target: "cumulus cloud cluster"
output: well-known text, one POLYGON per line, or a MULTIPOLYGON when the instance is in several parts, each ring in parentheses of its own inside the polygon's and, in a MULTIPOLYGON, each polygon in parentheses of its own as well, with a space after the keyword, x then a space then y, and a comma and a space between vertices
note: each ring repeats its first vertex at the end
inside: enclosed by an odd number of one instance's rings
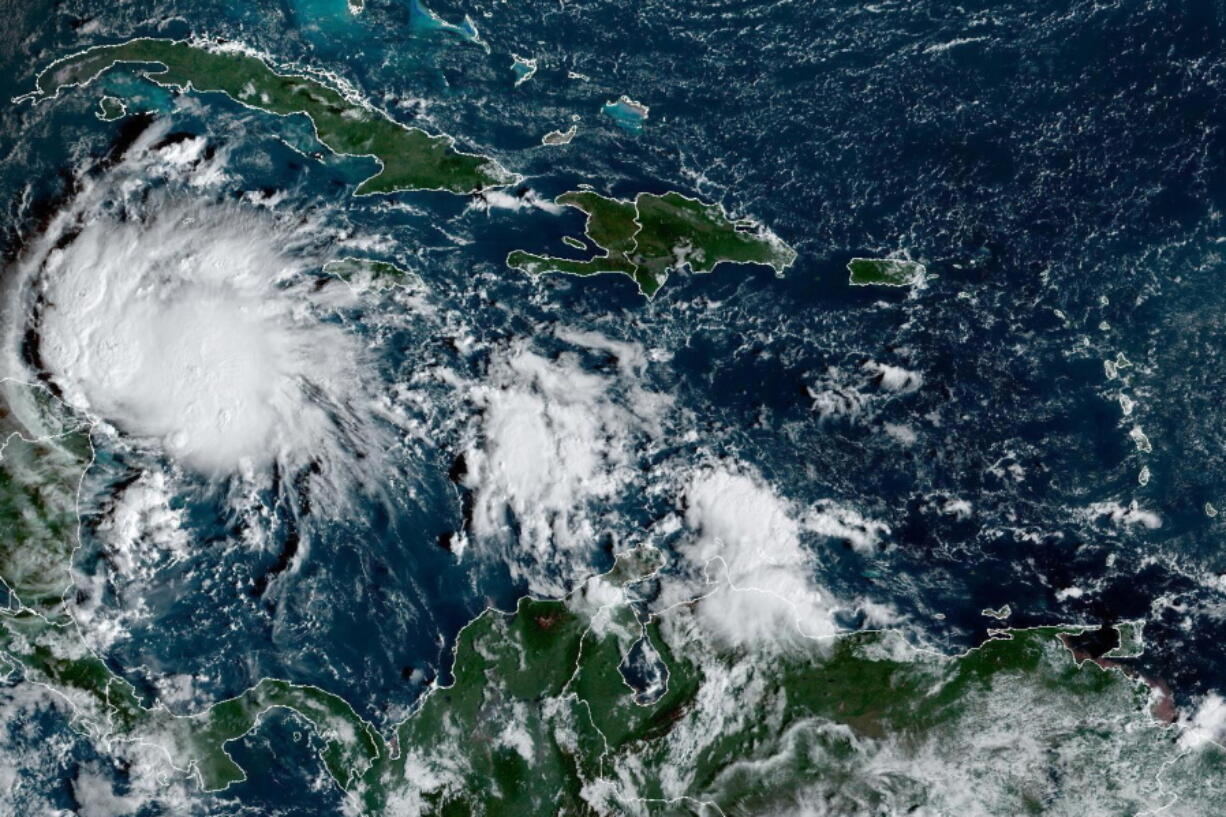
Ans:
POLYGON ((840 601, 819 585, 816 552, 826 539, 840 540, 859 553, 873 553, 890 536, 888 526, 832 499, 803 504, 784 498, 752 468, 735 462, 694 466, 676 459, 643 466, 667 428, 674 439, 687 420, 673 417, 672 398, 645 388, 643 375, 652 356, 640 346, 591 331, 558 329, 553 338, 575 349, 605 353, 617 364, 594 368, 575 350, 548 356, 524 341, 496 353, 484 379, 470 385, 470 399, 479 409, 478 423, 465 450, 462 483, 471 493, 467 537, 457 544, 503 559, 537 593, 566 593, 591 567, 591 554, 605 532, 619 530, 618 508, 645 492, 679 497, 679 512, 655 524, 651 533, 678 556, 661 604, 686 603, 698 597, 696 609, 705 627, 725 644, 776 645, 834 634, 836 610, 858 608, 870 622, 885 623, 895 620, 893 610, 867 600, 840 601))
MULTIPOLYGON (((615 372, 586 369, 580 356, 572 351, 550 358, 520 342, 496 357, 485 379, 472 387, 471 399, 480 411, 480 425, 465 454, 466 470, 464 485, 474 493, 470 533, 478 542, 508 545, 513 568, 525 557, 535 565, 563 568, 584 563, 580 555, 594 547, 601 527, 601 516, 637 476, 637 448, 657 434, 671 400, 643 388, 635 376, 643 355, 631 347, 621 348, 623 365, 615 372)), ((595 333, 563 335, 573 345, 609 350, 611 341, 595 333)), ((535 572, 531 578, 537 590, 556 590, 550 578, 535 572)))
POLYGON ((168 453, 192 466, 213 473, 233 470, 245 463, 260 467, 278 456, 326 439, 352 385, 357 356, 355 344, 340 328, 313 315, 295 264, 283 255, 276 227, 235 207, 187 205, 169 201, 140 221, 92 217, 66 246, 47 255, 44 270, 41 357, 70 402, 133 434, 160 440, 168 453))
POLYGON ((206 158, 201 139, 166 140, 164 129, 153 128, 130 152, 119 168, 83 183, 81 191, 30 249, 20 265, 17 291, 10 294, 10 350, 36 339, 37 362, 72 406, 132 438, 157 447, 185 466, 211 476, 261 468, 275 461, 299 465, 311 452, 338 453, 347 446, 346 433, 362 424, 362 346, 331 316, 333 309, 307 272, 326 262, 328 249, 316 241, 320 226, 199 192, 222 177, 215 158, 206 158), (159 173, 187 184, 149 188, 159 173))
POLYGON ((699 602, 698 617, 724 642, 739 645, 774 642, 781 637, 788 639, 797 633, 812 637, 831 636, 837 629, 832 616, 833 600, 810 579, 810 558, 800 543, 801 527, 788 506, 763 483, 750 476, 717 469, 694 475, 687 488, 685 522, 695 535, 681 546, 682 553, 696 564, 703 565, 710 580, 727 582, 723 588, 699 602))
POLYGON ((1181 733, 1178 740, 1181 747, 1189 749, 1202 747, 1212 743, 1220 745, 1226 743, 1226 699, 1216 693, 1211 692, 1203 698, 1195 709, 1190 712, 1182 714, 1179 722, 1181 733))
MULTIPOLYGON (((892 399, 918 391, 924 384, 923 374, 900 366, 869 359, 853 369, 831 366, 806 389, 812 401, 812 409, 822 421, 872 422, 879 410, 892 399)), ((896 424, 887 424, 886 432, 906 445, 915 442, 915 432, 907 426, 896 424)))
MULTIPOLYGON (((684 492, 684 524, 689 530, 677 548, 691 564, 702 569, 706 579, 719 587, 699 600, 696 610, 700 621, 723 643, 743 647, 773 647, 803 638, 824 638, 838 631, 833 613, 845 605, 817 584, 818 567, 812 550, 801 541, 805 532, 854 541, 858 549, 871 549, 889 529, 881 523, 866 519, 853 510, 829 502, 806 509, 781 497, 764 479, 742 467, 715 466, 693 473, 684 492)), ((861 609, 882 624, 894 615, 882 605, 860 603, 861 609)))

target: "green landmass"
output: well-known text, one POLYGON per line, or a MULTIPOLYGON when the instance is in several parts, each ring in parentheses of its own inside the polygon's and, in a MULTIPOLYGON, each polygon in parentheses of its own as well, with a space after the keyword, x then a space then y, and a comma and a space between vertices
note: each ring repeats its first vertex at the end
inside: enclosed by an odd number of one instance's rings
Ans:
POLYGON ((392 263, 370 259, 354 257, 346 257, 327 262, 323 268, 325 273, 356 287, 378 289, 386 287, 406 287, 422 285, 419 276, 392 263))
MULTIPOLYGON (((176 714, 142 694, 88 647, 60 602, 75 534, 75 489, 91 456, 85 427, 42 387, 3 382, 1 576, 20 602, 0 612, 0 682, 42 684, 71 704, 72 726, 103 747, 128 740, 162 748, 175 767, 193 773, 204 790, 221 790, 246 777, 226 747, 255 728, 268 711, 289 711, 319 737, 319 761, 359 815, 509 815, 540 814, 683 815, 794 813, 819 808, 830 814, 1136 815, 1179 802, 1183 814, 1203 814, 1226 793, 1226 755, 1214 744, 1181 746, 1181 730, 1158 722, 1151 713, 1161 694, 1114 662, 1078 660, 1062 640, 1083 628, 1001 629, 979 647, 952 657, 914 647, 898 632, 865 632, 760 651, 719 647, 704 627, 701 605, 722 603, 717 596, 655 609, 652 602, 665 556, 651 547, 620 554, 612 569, 559 600, 522 599, 511 614, 489 609, 459 633, 449 683, 431 689, 404 720, 381 732, 336 694, 272 678, 193 715, 176 714), (657 682, 635 689, 623 671, 634 654, 649 656, 657 682)), ((1140 622, 1120 624, 1121 654, 1142 649, 1140 622)), ((594 229, 616 230, 616 212, 594 229)))
POLYGON ((71 583, 69 565, 77 539, 77 489, 92 455, 86 425, 72 416, 46 388, 0 379, 0 579, 21 606, 51 617, 62 615, 61 597, 71 583))
POLYGON ((1144 653, 1144 620, 1127 620, 1114 626, 1119 636, 1119 645, 1106 653, 1102 656, 1109 659, 1138 657, 1144 653))
POLYGON ((99 105, 98 118, 104 121, 114 121, 126 115, 127 111, 125 103, 121 100, 113 96, 105 95, 99 101, 99 105))
POLYGON ((247 776, 225 749, 273 710, 290 711, 321 738, 320 762, 358 814, 371 815, 683 815, 792 813, 817 804, 832 814, 1137 814, 1178 798, 1195 810, 1223 796, 1226 758, 1214 745, 1189 752, 1178 745, 1178 732, 1153 720, 1150 687, 1119 669, 1075 659, 1060 638, 1081 628, 1001 630, 979 647, 953 658, 913 647, 895 632, 859 633, 762 654, 716 647, 691 604, 672 605, 650 614, 649 591, 664 560, 661 552, 646 547, 620 555, 613 568, 560 600, 522 599, 513 613, 488 610, 459 633, 449 684, 430 690, 406 719, 382 734, 339 697, 315 687, 271 679, 195 715, 177 715, 148 700, 84 646, 74 625, 25 611, 0 612, 0 660, 15 668, 7 683, 36 682, 54 690, 72 704, 74 727, 100 742, 138 741, 163 748, 176 767, 194 772, 204 790, 221 790, 247 776), (654 655, 665 683, 648 696, 629 686, 622 669, 637 645, 654 655))
POLYGON ((377 756, 378 746, 372 727, 362 721, 344 700, 320 689, 267 678, 235 698, 220 702, 200 714, 187 717, 173 714, 162 705, 145 703, 132 685, 112 671, 105 662, 86 649, 72 623, 54 623, 34 612, 0 612, 0 650, 16 665, 23 680, 45 685, 68 700, 74 711, 72 726, 100 742, 140 740, 163 747, 176 767, 193 772, 204 790, 215 792, 247 777, 225 750, 225 744, 249 733, 269 710, 287 709, 308 724, 324 741, 320 757, 326 769, 342 788, 348 786, 369 768, 377 756))
MULTIPOLYGON (((319 761, 359 815, 520 815, 575 814, 682 815, 798 813, 1048 815, 1206 814, 1226 793, 1226 756, 1214 743, 1190 748, 1152 714, 1160 692, 1114 662, 1141 654, 1143 621, 1120 623, 1120 645, 1101 661, 1079 660, 1062 640, 1080 628, 1001 629, 979 647, 953 657, 918 648, 897 632, 867 632, 755 651, 720 647, 704 627, 700 601, 654 606, 653 590, 665 557, 651 547, 630 551, 562 600, 522 599, 513 612, 486 610, 458 634, 448 684, 434 686, 402 721, 380 731, 340 697, 316 687, 271 678, 194 714, 178 714, 143 694, 86 644, 63 603, 78 526, 76 492, 92 457, 87 427, 42 386, 0 381, 0 577, 12 597, 0 614, 0 684, 40 683, 71 703, 73 726, 105 747, 118 740, 161 746, 176 768, 192 771, 205 791, 222 790, 247 776, 226 749, 273 711, 290 711, 319 737, 319 761), (636 689, 626 669, 636 655, 651 665, 654 682, 636 689)), ((82 52, 55 63, 38 78, 38 96, 90 82, 117 62, 151 66, 151 79, 169 87, 221 92, 262 111, 310 116, 323 143, 338 153, 376 156, 384 167, 359 187, 359 193, 425 188, 463 193, 499 182, 506 173, 487 160, 454 152, 449 139, 399 125, 313 78, 277 73, 256 57, 168 40, 137 40, 82 52)), ((730 221, 719 208, 672 193, 619 200, 580 189, 556 199, 587 214, 585 234, 604 254, 580 261, 512 252, 506 263, 527 273, 624 274, 651 298, 677 268, 707 273, 723 262, 765 264, 781 274, 796 252, 750 221, 730 221)), ((851 284, 904 286, 923 277, 923 265, 892 259, 852 259, 851 284)), ((348 257, 328 263, 326 273, 350 282, 405 281, 411 274, 385 262, 348 257)), ((119 109, 101 101, 104 116, 119 109)))
POLYGON ((670 271, 686 267, 698 273, 708 273, 721 263, 729 262, 767 265, 780 274, 795 261, 795 251, 751 221, 729 221, 719 206, 706 204, 672 192, 661 195, 639 193, 632 201, 605 197, 588 190, 570 191, 557 197, 556 203, 576 208, 588 215, 584 234, 604 253, 584 261, 537 255, 519 250, 509 253, 507 265, 530 274, 559 273, 578 275, 617 273, 631 277, 645 296, 652 297, 662 287, 670 271))
POLYGON ((304 114, 312 120, 318 140, 336 154, 374 157, 382 168, 358 186, 356 194, 387 193, 412 190, 431 190, 468 193, 513 182, 515 177, 489 158, 455 151, 452 138, 397 124, 387 114, 352 100, 335 88, 316 78, 290 73, 278 73, 260 58, 234 50, 224 50, 212 44, 156 39, 135 39, 124 43, 96 47, 58 60, 38 75, 33 98, 53 97, 66 87, 89 84, 118 63, 145 66, 144 75, 157 84, 178 89, 222 93, 255 109, 279 115, 304 114))
POLYGON ((925 266, 917 262, 894 259, 853 258, 847 265, 850 284, 858 286, 909 286, 922 279, 925 273, 925 266))

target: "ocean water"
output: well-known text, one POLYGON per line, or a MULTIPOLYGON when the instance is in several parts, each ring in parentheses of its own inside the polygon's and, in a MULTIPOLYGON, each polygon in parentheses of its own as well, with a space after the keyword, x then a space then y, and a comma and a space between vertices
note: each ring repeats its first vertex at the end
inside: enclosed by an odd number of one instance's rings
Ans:
MULTIPOLYGON (((192 548, 139 586, 142 613, 132 614, 134 587, 103 592, 99 615, 126 630, 105 654, 112 666, 149 692, 163 676, 194 676, 193 704, 235 694, 267 674, 318 684, 344 696, 380 724, 404 713, 432 678, 444 677, 455 633, 488 603, 509 609, 537 567, 512 546, 503 561, 460 557, 441 545, 465 527, 466 491, 450 476, 479 408, 434 374, 480 381, 517 340, 554 355, 575 350, 555 337, 557 326, 600 332, 660 353, 643 375, 644 388, 673 397, 663 442, 633 454, 646 493, 607 499, 592 546, 567 557, 574 572, 607 567, 612 553, 676 509, 675 495, 652 492, 653 476, 721 458, 748 464, 796 503, 839 502, 889 526, 885 547, 866 555, 837 540, 813 542, 820 584, 845 597, 867 594, 893 606, 929 639, 954 651, 978 642, 995 622, 980 610, 1010 604, 1013 625, 1146 619, 1147 653, 1131 663, 1187 700, 1226 685, 1217 645, 1226 634, 1224 523, 1205 504, 1226 510, 1226 428, 1220 360, 1226 352, 1221 216, 1226 186, 1221 3, 910 3, 584 2, 516 4, 369 0, 356 16, 343 1, 115 4, 74 1, 22 5, 0 30, 0 91, 11 98, 29 90, 35 70, 63 53, 136 35, 224 37, 343 79, 400 121, 453 135, 459 147, 495 157, 544 198, 585 183, 612 195, 679 190, 760 220, 799 252, 783 279, 761 268, 722 267, 710 275, 676 276, 648 303, 621 277, 528 279, 503 267, 510 249, 563 253, 562 235, 582 232, 578 213, 472 208, 466 198, 422 192, 355 200, 351 188, 374 169, 370 161, 327 155, 303 121, 273 119, 211 95, 187 106, 129 71, 49 104, 8 106, 0 122, 0 193, 9 261, 76 190, 83 168, 95 174, 158 119, 226 154, 232 190, 268 190, 335 227, 379 238, 377 255, 422 276, 444 316, 394 320, 371 308, 351 327, 378 350, 380 378, 414 385, 419 433, 402 440, 389 481, 399 502, 361 496, 340 521, 286 503, 284 486, 268 488, 268 546, 241 548, 230 496, 196 486, 172 499, 190 521, 192 548), (847 260, 893 253, 924 263, 933 278, 913 290, 849 287, 847 260), (600 111, 623 94, 650 107, 650 117, 630 127, 600 111), (106 124, 93 114, 103 92, 124 97, 134 115, 106 124), (566 129, 577 114, 578 134, 568 146, 540 147, 544 132, 566 129), (534 77, 517 86, 510 53, 539 61, 534 77)), ((195 807, 222 815, 239 802, 262 813, 333 814, 337 804, 300 782, 317 774, 305 748, 251 782, 195 807)), ((99 439, 100 458, 87 483, 103 497, 144 461, 99 439)), ((104 545, 87 524, 78 564, 84 574, 105 573, 104 545)), ((292 723, 266 725, 240 749, 260 768, 262 742, 279 746, 292 723)), ((600 374, 617 368, 598 354, 585 354, 580 366, 600 374)))

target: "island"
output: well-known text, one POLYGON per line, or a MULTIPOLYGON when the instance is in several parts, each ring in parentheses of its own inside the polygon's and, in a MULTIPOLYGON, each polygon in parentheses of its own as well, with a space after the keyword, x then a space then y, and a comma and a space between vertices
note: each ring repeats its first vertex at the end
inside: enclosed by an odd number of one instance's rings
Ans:
POLYGON ((439 191, 466 194, 514 183, 518 178, 490 158, 455 150, 453 138, 400 124, 382 112, 319 77, 274 70, 264 59, 242 50, 212 42, 157 39, 135 39, 122 43, 91 48, 53 62, 36 77, 36 90, 18 100, 54 98, 65 88, 90 84, 118 64, 144 66, 143 75, 152 82, 178 91, 219 92, 249 107, 277 115, 305 115, 312 121, 318 140, 336 155, 373 157, 380 165, 379 171, 359 184, 356 195, 417 191, 439 191))
POLYGON ((123 117, 127 112, 125 103, 120 99, 108 95, 102 97, 99 101, 99 109, 96 115, 100 120, 108 122, 116 120, 123 117))
POLYGON ((607 197, 588 190, 575 190, 559 195, 554 202, 583 211, 587 216, 585 234, 604 253, 593 258, 578 260, 538 255, 517 249, 507 256, 507 266, 531 274, 562 273, 582 276, 614 272, 634 279, 641 293, 651 299, 666 281, 670 271, 686 268, 699 273, 711 272, 718 264, 729 262, 766 265, 780 275, 795 261, 797 252, 764 227, 750 220, 731 221, 718 205, 707 204, 672 191, 662 195, 639 193, 632 201, 607 197))
POLYGON ((577 134, 578 128, 577 124, 572 124, 566 131, 558 130, 554 130, 547 133, 542 137, 541 144, 545 146, 559 146, 569 144, 577 134))
POLYGON ((516 87, 528 81, 535 75, 538 65, 538 60, 534 58, 528 58, 522 57, 516 54, 512 54, 512 70, 516 78, 514 84, 516 87))
MULTIPOLYGON (((686 815, 795 813, 816 802, 830 813, 927 814, 1156 813, 1177 802, 1186 814, 1208 814, 1226 789, 1226 753, 1215 743, 1184 745, 1168 693, 1123 663, 1144 653, 1144 620, 1117 623, 1115 648, 1096 657, 1069 646, 1087 627, 988 628, 984 641, 947 655, 922 642, 920 629, 841 631, 817 639, 788 631, 773 645, 733 646, 715 638, 702 610, 747 590, 713 580, 660 601, 670 554, 647 544, 618 553, 611 567, 558 598, 521 597, 511 610, 486 609, 459 631, 444 674, 394 722, 375 723, 334 692, 288 679, 264 678, 188 712, 175 712, 151 691, 134 685, 111 655, 95 652, 74 618, 72 565, 80 525, 79 492, 94 455, 91 424, 65 405, 51 382, 27 384, 0 379, 0 544, 0 684, 34 684, 53 693, 100 754, 123 743, 150 746, 207 791, 225 790, 249 774, 229 750, 273 713, 286 713, 317 737, 318 763, 354 815, 451 814, 635 814, 686 815)), ((314 77, 274 72, 261 58, 213 45, 148 39, 92 49, 56 62, 40 75, 34 98, 52 98, 68 86, 88 84, 118 63, 139 64, 153 82, 177 89, 218 92, 264 112, 310 116, 321 142, 337 153, 376 157, 382 168, 357 193, 421 190, 471 192, 498 184, 508 174, 488 159, 455 152, 450 138, 403 126, 314 77)), ((602 254, 583 260, 511 252, 505 263, 528 274, 625 274, 651 299, 676 269, 707 273, 723 262, 764 265, 782 275, 797 253, 762 225, 675 192, 616 199, 585 189, 563 193, 556 202, 586 214, 584 237, 602 254)), ((408 285, 416 276, 387 261, 341 256, 323 266, 320 285, 408 285)), ((924 278, 924 265, 906 260, 855 258, 848 266, 852 285, 906 286, 924 278)), ((568 235, 565 246, 588 253, 585 242, 568 235)), ((1000 620, 1011 613, 1007 605, 984 613, 1000 620)), ((119 115, 119 101, 99 110, 119 115)))
POLYGON ((891 259, 854 258, 848 263, 849 283, 854 286, 889 286, 906 287, 923 280, 927 270, 923 264, 907 260, 891 259))
POLYGON ((622 95, 619 99, 606 102, 601 109, 602 113, 610 118, 619 127, 633 134, 638 134, 642 132, 644 123, 649 115, 650 110, 648 106, 632 99, 628 96, 622 95))
POLYGON ((342 257, 327 262, 323 267, 323 272, 334 279, 342 281, 360 290, 383 289, 389 287, 400 287, 405 288, 420 287, 424 284, 418 275, 389 262, 359 257, 342 257))

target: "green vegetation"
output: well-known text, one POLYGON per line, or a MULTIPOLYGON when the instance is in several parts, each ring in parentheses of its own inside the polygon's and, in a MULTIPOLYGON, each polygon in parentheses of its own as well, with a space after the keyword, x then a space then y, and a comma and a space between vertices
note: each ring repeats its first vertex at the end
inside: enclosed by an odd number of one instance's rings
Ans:
POLYGON ((1123 658, 1131 658, 1140 656, 1144 650, 1144 620, 1127 620, 1114 626, 1119 636, 1119 645, 1106 653, 1103 657, 1108 659, 1123 658))
POLYGON ((581 261, 514 251, 508 255, 507 265, 533 275, 556 272, 577 275, 617 273, 631 277, 645 296, 652 297, 665 282, 670 271, 686 267, 703 274, 726 262, 769 265, 778 275, 795 261, 795 251, 751 221, 729 221, 719 206, 705 204, 673 192, 662 195, 641 193, 632 201, 605 197, 588 190, 564 192, 555 202, 578 209, 587 214, 586 235, 604 254, 581 261))
MULTIPOLYGON (((856 813, 857 803, 891 814, 926 808, 942 813, 966 796, 997 814, 1045 813, 1043 803, 1064 804, 1057 813, 1084 813, 1088 803, 1105 802, 1112 813, 1130 813, 1165 802, 1142 783, 1181 757, 1172 737, 1148 717, 1148 689, 1121 672, 1074 660, 1059 638, 1070 630, 1054 628, 1004 632, 963 656, 950 658, 914 649, 895 633, 858 634, 782 656, 722 653, 712 648, 685 607, 674 607, 643 625, 630 602, 592 607, 592 599, 607 596, 589 585, 564 602, 524 601, 513 618, 489 612, 468 629, 456 649, 455 685, 436 691, 396 734, 404 755, 359 786, 368 812, 378 813, 410 792, 428 814, 709 813, 769 813, 784 812, 811 796, 824 798, 833 813, 856 813), (639 705, 619 672, 629 645, 649 637, 669 675, 667 692, 649 705, 639 705), (1104 751, 1114 752, 1120 764, 1102 764, 1104 751), (632 807, 655 801, 659 808, 632 807)), ((1193 795, 1192 777, 1172 776, 1176 787, 1193 795)), ((1208 762, 1198 755, 1187 768, 1208 762)))
POLYGON ((371 259, 347 257, 327 262, 322 269, 325 273, 361 289, 416 286, 421 284, 420 277, 391 263, 371 259))
POLYGON ((680 611, 671 614, 674 638, 687 631, 692 637, 679 654, 699 667, 703 690, 720 689, 718 698, 699 693, 665 734, 616 760, 621 800, 633 795, 673 803, 657 813, 710 814, 794 813, 808 802, 833 814, 974 813, 979 814, 1134 814, 1166 804, 1173 793, 1204 804, 1197 772, 1215 752, 1185 758, 1173 733, 1150 718, 1148 688, 1118 670, 1074 660, 1059 638, 1069 630, 1050 628, 1006 632, 962 656, 950 658, 914 649, 894 633, 865 633, 839 638, 827 647, 775 657, 721 654, 702 645, 702 632, 686 626, 680 611), (1156 791, 1151 781, 1166 774, 1167 792, 1156 791))
MULTIPOLYGON (((620 558, 608 577, 595 578, 565 601, 521 600, 514 615, 488 611, 463 630, 456 646, 452 685, 435 689, 396 731, 394 742, 403 754, 373 771, 357 789, 368 813, 382 813, 387 804, 410 796, 427 804, 426 813, 534 814, 585 813, 581 791, 586 781, 599 774, 602 757, 612 744, 646 737, 661 714, 676 703, 668 695, 646 708, 631 703, 632 690, 622 680, 619 665, 635 640, 643 636, 644 628, 625 601, 602 611, 595 601, 653 572, 660 565, 657 551, 637 551, 620 558), (597 723, 618 727, 616 735, 602 733, 597 723)), ((676 662, 669 667, 680 678, 688 673, 676 662)))
POLYGON ((104 121, 114 121, 126 115, 127 111, 125 103, 121 100, 112 96, 103 96, 99 101, 99 105, 98 118, 104 121))
POLYGON ((163 86, 202 92, 220 92, 252 108, 280 115, 304 114, 312 120, 319 141, 336 154, 374 157, 381 165, 380 171, 358 185, 357 194, 387 193, 410 190, 433 190, 468 193, 513 182, 515 177, 488 158, 455 151, 452 139, 399 124, 382 112, 358 102, 317 78, 275 71, 259 57, 209 44, 155 39, 136 39, 123 43, 93 48, 54 62, 38 76, 33 97, 54 97, 65 87, 89 84, 116 64, 150 65, 144 76, 163 86))
POLYGON ((194 770, 203 788, 212 792, 246 778, 243 772, 225 751, 224 745, 249 733, 268 710, 279 708, 293 711, 325 740, 320 759, 338 784, 346 787, 369 768, 382 749, 372 727, 362 721, 344 700, 316 688, 267 678, 235 698, 218 703, 197 716, 179 717, 160 706, 146 706, 132 685, 114 673, 105 662, 87 650, 72 624, 55 623, 29 612, 0 613, 0 648, 28 681, 44 684, 65 697, 75 707, 73 726, 96 739, 148 740, 167 747, 177 767, 194 770))
MULTIPOLYGON (((63 605, 77 528, 76 492, 92 456, 87 427, 42 386, 0 384, 0 577, 16 602, 0 612, 0 683, 40 683, 71 703, 74 727, 100 742, 139 741, 163 747, 176 767, 193 770, 204 790, 221 790, 246 777, 225 747, 255 729, 268 711, 289 710, 319 737, 320 761, 358 813, 451 815, 832 813, 1140 814, 1179 798, 1192 812, 1223 795, 1226 757, 1213 743, 1191 750, 1151 716, 1156 690, 1112 662, 1141 654, 1143 621, 1118 624, 1121 645, 1098 662, 1077 660, 1061 640, 1077 628, 1003 630, 965 655, 947 656, 917 648, 896 632, 871 632, 750 651, 714 647, 694 601, 654 609, 642 585, 655 583, 664 555, 650 547, 620 555, 612 569, 561 600, 522 599, 511 614, 488 609, 458 635, 448 684, 432 687, 405 719, 381 732, 338 695, 272 678, 193 715, 178 715, 148 697, 88 648, 63 605), (635 655, 667 683, 647 693, 631 684, 635 655)), ((376 157, 383 167, 357 193, 418 189, 470 192, 509 181, 509 174, 487 159, 453 151, 451 139, 402 126, 316 78, 276 72, 257 57, 215 46, 143 38, 67 56, 38 76, 36 98, 91 82, 119 62, 142 66, 151 80, 166 87, 223 93, 262 112, 310 117, 320 141, 338 154, 376 157)), ((556 199, 586 214, 585 235, 603 254, 581 261, 512 251, 506 263, 527 273, 626 274, 651 298, 675 269, 705 273, 726 262, 767 265, 781 275, 797 254, 758 224, 729 220, 721 208, 671 193, 621 200, 578 189, 556 199)), ((847 265, 852 285, 906 286, 924 278, 924 265, 904 260, 855 258, 847 265)), ((328 263, 324 272, 353 285, 404 284, 416 277, 387 262, 345 257, 328 263)), ((124 115, 124 102, 108 95, 99 102, 103 119, 124 115)), ((579 251, 588 246, 570 236, 565 243, 579 251)))
MULTIPOLYGON (((1178 798, 1195 813, 1226 789, 1226 756, 1212 743, 1190 749, 1151 716, 1155 691, 1111 662, 1077 661, 1061 639, 1079 628, 999 630, 977 649, 952 657, 914 648, 897 632, 871 632, 750 652, 714 647, 695 604, 673 604, 650 615, 638 588, 654 586, 664 555, 649 547, 621 555, 607 575, 592 578, 563 600, 522 599, 514 613, 486 610, 457 639, 450 685, 434 687, 402 722, 381 733, 338 695, 272 678, 192 716, 177 715, 146 697, 85 645, 74 623, 60 611, 58 593, 72 548, 73 491, 90 454, 84 431, 45 389, 4 383, 3 540, 24 546, 5 551, 0 574, 27 607, 0 611, 0 683, 42 683, 72 705, 74 726, 104 747, 114 741, 139 741, 164 748, 176 767, 193 770, 205 790, 220 790, 246 777, 225 746, 249 733, 269 710, 289 710, 319 735, 321 764, 361 814, 683 814, 788 812, 812 802, 833 813, 1136 814, 1178 798), (668 683, 645 696, 628 683, 625 668, 636 648, 668 683), (29 565, 55 565, 47 575, 29 565)), ((1140 621, 1121 624, 1121 654, 1141 651, 1140 621)), ((616 211, 595 230, 616 228, 616 211)))
POLYGON ((76 490, 92 455, 86 427, 44 388, 0 380, 0 579, 24 606, 51 617, 60 613, 61 597, 70 584, 69 563, 76 544, 77 515, 76 490))
POLYGON ((913 261, 890 259, 853 258, 847 265, 850 284, 858 286, 909 286, 922 279, 925 273, 924 265, 913 261))
POLYGON ((117 734, 129 734, 149 716, 132 686, 111 672, 105 663, 88 651, 70 622, 62 621, 55 622, 28 611, 0 613, 0 648, 9 662, 15 664, 25 680, 43 683, 68 699, 75 708, 74 726, 98 740, 117 734))
POLYGON ((26 679, 46 684, 74 703, 77 727, 99 739, 138 739, 166 747, 177 766, 194 769, 206 790, 221 789, 245 777, 224 746, 251 731, 272 708, 292 711, 322 737, 321 762, 362 813, 383 816, 414 802, 423 814, 508 814, 646 813, 629 805, 660 801, 650 812, 703 814, 710 803, 725 813, 778 812, 818 795, 837 812, 864 803, 885 814, 927 808, 939 813, 967 795, 992 814, 1045 814, 1043 803, 1065 804, 1054 813, 1076 813, 1077 804, 1100 802, 1122 814, 1161 804, 1152 787, 1138 783, 1164 770, 1170 790, 1196 797, 1205 770, 1221 777, 1223 761, 1212 747, 1189 756, 1148 715, 1148 688, 1117 670, 1074 660, 1059 636, 1076 630, 1053 628, 1003 632, 966 655, 950 658, 914 649, 896 633, 861 633, 775 656, 723 652, 710 646, 687 605, 643 620, 632 587, 659 566, 657 553, 634 553, 563 601, 522 600, 514 614, 487 611, 463 631, 456 646, 452 683, 429 692, 413 713, 384 738, 339 698, 322 690, 270 679, 197 715, 183 718, 143 704, 134 689, 81 647, 73 628, 27 614, 0 614, 0 649, 26 679), (668 676, 667 690, 648 704, 637 703, 620 670, 633 643, 647 638, 668 676))
POLYGON ((219 790, 246 777, 224 750, 225 743, 241 737, 254 728, 265 713, 278 708, 291 711, 312 727, 324 741, 321 757, 326 769, 342 788, 348 788, 376 762, 384 748, 372 726, 362 720, 343 699, 314 687, 297 685, 281 680, 265 679, 236 698, 216 704, 200 715, 187 719, 175 719, 169 728, 179 735, 179 745, 196 769, 205 790, 219 790))
POLYGON ((642 580, 655 574, 664 564, 664 557, 661 551, 655 548, 639 548, 621 553, 616 557, 613 567, 603 576, 603 580, 616 587, 621 588, 642 580))
POLYGON ((687 605, 644 619, 633 596, 634 584, 659 568, 659 554, 640 550, 562 601, 522 600, 514 614, 488 611, 463 630, 456 646, 452 683, 432 690, 408 718, 383 737, 339 698, 322 690, 269 680, 196 716, 180 717, 142 705, 133 688, 78 646, 72 629, 29 615, 0 616, 0 646, 28 678, 50 685, 74 703, 79 727, 100 738, 142 739, 168 748, 177 765, 195 769, 204 788, 215 791, 245 777, 224 746, 248 733, 271 708, 291 710, 322 737, 321 762, 362 814, 391 815, 411 802, 424 814, 706 813, 711 803, 724 813, 775 813, 818 796, 837 813, 865 804, 882 813, 946 809, 965 796, 992 814, 1050 813, 1042 804, 1064 804, 1054 813, 1084 813, 1086 803, 1105 803, 1112 813, 1131 813, 1162 802, 1144 781, 1165 768, 1169 790, 1193 797, 1206 770, 1221 777, 1223 760, 1211 748, 1188 757, 1149 715, 1147 688, 1119 671, 1074 659, 1059 637, 1075 630, 1052 628, 1002 632, 976 649, 954 659, 914 649, 896 633, 862 633, 776 656, 719 651, 710 646, 687 605), (648 704, 637 703, 620 670, 633 643, 647 638, 668 676, 667 690, 648 704))

